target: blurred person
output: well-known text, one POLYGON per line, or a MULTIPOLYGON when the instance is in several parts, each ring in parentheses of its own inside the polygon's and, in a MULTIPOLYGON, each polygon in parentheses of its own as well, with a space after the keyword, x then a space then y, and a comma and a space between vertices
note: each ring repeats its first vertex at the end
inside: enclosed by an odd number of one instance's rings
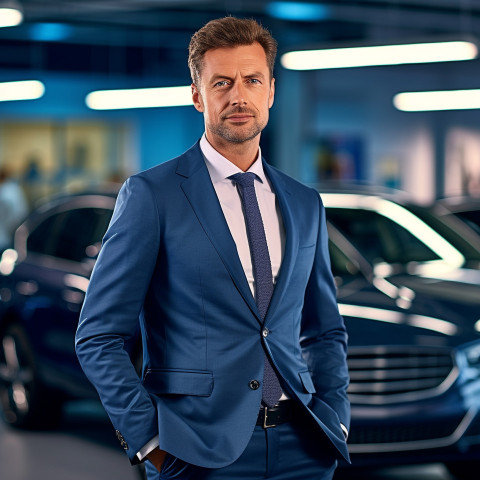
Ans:
POLYGON ((26 162, 26 167, 21 178, 21 182, 27 197, 29 204, 33 205, 47 193, 46 188, 46 184, 44 176, 40 167, 41 163, 40 157, 35 152, 28 155, 26 162))
POLYGON ((28 204, 24 193, 21 186, 9 173, 7 167, 0 167, 0 251, 10 246, 12 242, 12 237, 15 230, 26 216, 29 210, 28 204))
POLYGON ((97 390, 132 464, 144 461, 149 480, 158 479, 331 479, 339 458, 349 459, 346 444, 350 413, 347 396, 346 331, 336 303, 336 291, 330 268, 324 208, 317 193, 268 165, 262 157, 259 142, 274 100, 275 84, 273 72, 277 44, 268 31, 254 21, 229 17, 211 21, 193 35, 188 49, 194 107, 204 115, 205 133, 193 147, 175 159, 128 178, 122 188, 89 285, 76 336, 76 350, 82 367, 97 390), (123 343, 135 334, 139 321, 143 339, 143 379, 138 378, 123 343))

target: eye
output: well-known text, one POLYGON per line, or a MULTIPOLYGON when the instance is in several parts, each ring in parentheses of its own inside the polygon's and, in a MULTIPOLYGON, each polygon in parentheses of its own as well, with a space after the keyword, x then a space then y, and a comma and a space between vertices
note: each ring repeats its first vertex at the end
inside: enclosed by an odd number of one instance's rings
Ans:
POLYGON ((226 80, 222 80, 217 82, 214 84, 214 87, 222 87, 228 85, 228 81, 226 80))
POLYGON ((250 78, 249 81, 250 83, 255 84, 259 84, 261 83, 259 79, 255 78, 250 78))

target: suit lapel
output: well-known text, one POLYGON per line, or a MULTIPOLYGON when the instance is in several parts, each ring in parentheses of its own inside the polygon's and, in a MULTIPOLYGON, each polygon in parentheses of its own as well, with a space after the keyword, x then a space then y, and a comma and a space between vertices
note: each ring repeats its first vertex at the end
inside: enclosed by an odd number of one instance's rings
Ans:
POLYGON ((291 194, 281 177, 276 170, 271 167, 264 161, 263 163, 264 169, 273 187, 280 209, 285 231, 285 241, 284 252, 281 267, 278 275, 277 280, 265 321, 267 324, 273 317, 281 299, 285 294, 295 263, 299 242, 299 235, 294 220, 294 213, 291 208, 292 201, 291 194))
POLYGON ((180 157, 178 161, 177 174, 186 177, 181 186, 203 229, 216 250, 240 293, 260 322, 258 309, 250 290, 244 271, 239 258, 235 243, 229 229, 212 183, 201 151, 197 142, 197 144, 180 157))
MULTIPOLYGON (((198 143, 178 159, 177 173, 185 178, 181 186, 203 229, 222 260, 238 290, 259 322, 261 321, 257 306, 252 295, 242 266, 239 258, 235 243, 229 229, 208 172, 198 143)), ((272 184, 280 209, 284 225, 286 238, 282 263, 265 321, 266 324, 274 315, 276 309, 287 288, 295 262, 299 241, 299 237, 294 220, 294 213, 291 208, 291 194, 278 172, 264 161, 263 165, 267 176, 272 184)))

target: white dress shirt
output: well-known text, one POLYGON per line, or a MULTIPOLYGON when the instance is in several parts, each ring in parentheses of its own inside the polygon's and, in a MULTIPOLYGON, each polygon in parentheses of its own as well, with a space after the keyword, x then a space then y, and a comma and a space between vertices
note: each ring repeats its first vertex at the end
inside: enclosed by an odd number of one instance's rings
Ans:
MULTIPOLYGON (((229 177, 237 173, 243 173, 240 169, 214 149, 203 134, 200 143, 200 147, 206 159, 207 168, 227 223, 235 243, 240 260, 252 293, 255 297, 255 285, 250 250, 241 199, 235 184, 229 177)), ((285 241, 285 235, 283 223, 280 211, 276 201, 276 197, 269 181, 264 172, 261 157, 261 152, 259 147, 258 157, 247 171, 255 174, 255 190, 264 226, 271 263, 273 280, 275 285, 282 261, 285 241)))

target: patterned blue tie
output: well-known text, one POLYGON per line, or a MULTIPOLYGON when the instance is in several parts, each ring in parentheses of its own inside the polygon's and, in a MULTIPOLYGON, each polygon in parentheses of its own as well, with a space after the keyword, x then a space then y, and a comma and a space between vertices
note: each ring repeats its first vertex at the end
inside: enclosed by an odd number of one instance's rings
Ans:
MULTIPOLYGON (((255 298, 262 320, 264 320, 273 292, 273 281, 271 263, 262 219, 255 191, 254 181, 256 176, 252 171, 245 173, 238 173, 230 177, 236 184, 240 192, 243 207, 252 262, 253 272, 255 283, 255 298)), ((277 403, 283 393, 277 376, 267 355, 265 355, 264 368, 264 375, 262 393, 262 400, 267 406, 272 407, 277 403)))

